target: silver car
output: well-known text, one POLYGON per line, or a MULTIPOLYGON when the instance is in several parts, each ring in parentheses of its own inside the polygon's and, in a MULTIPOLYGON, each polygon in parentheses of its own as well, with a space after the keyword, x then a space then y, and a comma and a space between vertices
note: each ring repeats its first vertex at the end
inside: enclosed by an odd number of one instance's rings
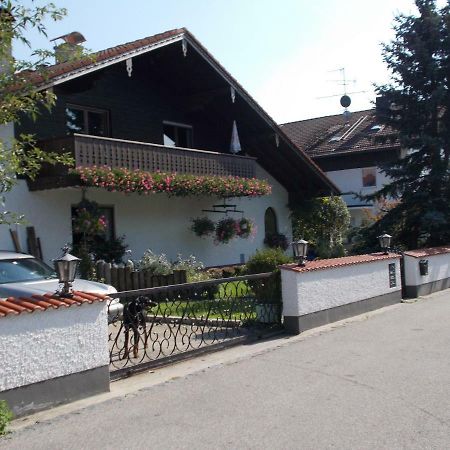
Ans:
MULTIPOLYGON (((26 297, 37 294, 55 293, 59 287, 59 281, 55 271, 50 267, 41 261, 31 255, 0 250, 0 300, 9 297, 26 297)), ((75 290, 106 295, 115 293, 118 291, 112 286, 101 283, 80 279, 75 279, 72 286, 75 290)), ((117 298, 111 300, 108 306, 108 311, 109 317, 116 317, 122 313, 123 306, 117 298)))

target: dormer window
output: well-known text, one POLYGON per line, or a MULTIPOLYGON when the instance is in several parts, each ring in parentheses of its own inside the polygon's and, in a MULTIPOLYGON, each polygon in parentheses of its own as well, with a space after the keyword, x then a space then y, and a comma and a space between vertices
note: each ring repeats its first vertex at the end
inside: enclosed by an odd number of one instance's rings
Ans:
POLYGON ((109 127, 109 116, 108 111, 100 109, 82 106, 68 104, 65 111, 66 115, 66 125, 68 133, 77 133, 98 136, 110 136, 109 127))
POLYGON ((371 134, 372 133, 376 133, 382 130, 385 127, 382 125, 377 124, 373 125, 370 129, 371 134))

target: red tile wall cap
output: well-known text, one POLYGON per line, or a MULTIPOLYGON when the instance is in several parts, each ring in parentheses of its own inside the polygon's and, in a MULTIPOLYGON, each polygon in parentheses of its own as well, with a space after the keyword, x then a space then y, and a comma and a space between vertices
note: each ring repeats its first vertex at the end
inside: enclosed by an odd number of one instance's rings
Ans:
POLYGON ((437 247, 419 249, 415 250, 405 251, 404 254, 411 257, 420 258, 428 256, 438 255, 443 254, 450 253, 450 245, 445 246, 437 247))
POLYGON ((399 259, 400 255, 392 253, 387 254, 381 253, 358 255, 336 258, 310 261, 306 262, 305 266, 299 266, 294 263, 280 266, 281 269, 294 271, 297 272, 307 272, 319 270, 323 270, 333 268, 337 268, 345 266, 375 262, 382 260, 399 259))
POLYGON ((49 293, 44 295, 33 295, 28 298, 16 298, 10 297, 6 299, 0 299, 0 318, 9 315, 18 315, 25 312, 30 313, 37 311, 45 311, 49 309, 56 309, 61 307, 80 306, 84 304, 91 304, 95 302, 103 302, 111 298, 107 296, 99 294, 86 293, 78 291, 74 291, 72 298, 66 298, 60 297, 53 293, 49 293))

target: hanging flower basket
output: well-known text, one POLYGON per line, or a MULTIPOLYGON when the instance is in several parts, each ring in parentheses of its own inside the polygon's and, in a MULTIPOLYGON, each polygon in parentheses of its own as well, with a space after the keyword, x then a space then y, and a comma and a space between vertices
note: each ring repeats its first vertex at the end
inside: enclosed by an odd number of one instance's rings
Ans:
POLYGON ((236 221, 236 234, 241 238, 246 239, 248 238, 254 233, 255 229, 255 225, 253 221, 249 219, 245 218, 241 218, 241 219, 236 221))
POLYGON ((204 237, 213 234, 215 230, 215 226, 214 222, 210 219, 206 217, 200 217, 192 219, 191 231, 195 234, 200 237, 204 237))
POLYGON ((220 243, 226 244, 237 235, 237 230, 236 221, 232 218, 224 218, 217 223, 216 228, 215 242, 220 243))

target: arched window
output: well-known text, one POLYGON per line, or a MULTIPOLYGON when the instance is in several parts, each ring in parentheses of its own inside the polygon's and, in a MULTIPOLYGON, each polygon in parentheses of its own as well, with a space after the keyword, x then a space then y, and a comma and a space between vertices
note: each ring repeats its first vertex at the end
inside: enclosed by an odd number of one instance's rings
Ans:
POLYGON ((270 207, 266 209, 265 214, 264 220, 265 228, 265 237, 273 235, 278 233, 277 218, 275 212, 273 208, 270 207))

